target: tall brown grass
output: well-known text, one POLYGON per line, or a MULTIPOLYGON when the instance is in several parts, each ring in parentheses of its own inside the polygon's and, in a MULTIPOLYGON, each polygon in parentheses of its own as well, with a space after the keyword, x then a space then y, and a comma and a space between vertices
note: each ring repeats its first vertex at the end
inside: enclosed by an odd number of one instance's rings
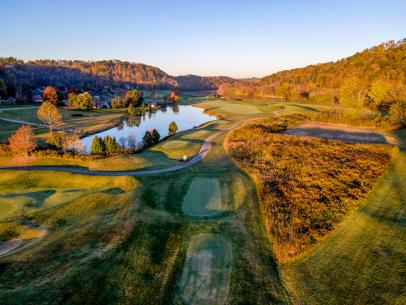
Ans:
POLYGON ((238 165, 255 178, 264 209, 268 231, 274 241, 274 250, 279 261, 287 260, 318 241, 335 228, 350 210, 360 202, 371 189, 378 178, 383 172, 390 158, 390 146, 378 144, 353 144, 310 137, 301 137, 279 134, 273 132, 282 130, 289 125, 294 125, 297 118, 289 116, 284 118, 255 120, 232 132, 227 139, 227 148, 229 153, 238 165))

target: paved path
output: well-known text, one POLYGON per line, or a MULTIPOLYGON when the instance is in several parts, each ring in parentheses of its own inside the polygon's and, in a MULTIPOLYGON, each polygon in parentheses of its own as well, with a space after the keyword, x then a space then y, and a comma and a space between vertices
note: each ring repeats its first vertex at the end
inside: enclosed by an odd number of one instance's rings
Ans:
POLYGON ((110 171, 103 171, 91 170, 87 168, 79 167, 50 166, 22 166, 4 167, 0 167, 0 170, 19 170, 42 171, 53 171, 73 173, 90 175, 101 176, 136 176, 166 173, 177 171, 184 169, 193 165, 197 163, 201 160, 207 155, 211 148, 211 141, 219 135, 226 132, 230 131, 238 126, 242 122, 238 121, 230 126, 229 128, 223 131, 219 131, 211 135, 204 140, 198 153, 190 160, 171 167, 155 169, 141 170, 110 171))
MULTIPOLYGON (((8 122, 26 125, 41 127, 45 128, 49 128, 48 125, 41 123, 32 122, 23 120, 13 119, 6 118, 0 117, 0 120, 8 122)), ((81 135, 84 134, 84 133, 78 130, 71 128, 59 127, 57 126, 52 128, 55 130, 59 130, 77 134, 81 135)))
POLYGON ((6 108, 0 108, 0 112, 2 111, 17 110, 28 109, 32 109, 39 108, 39 106, 30 106, 28 107, 22 107, 6 108))

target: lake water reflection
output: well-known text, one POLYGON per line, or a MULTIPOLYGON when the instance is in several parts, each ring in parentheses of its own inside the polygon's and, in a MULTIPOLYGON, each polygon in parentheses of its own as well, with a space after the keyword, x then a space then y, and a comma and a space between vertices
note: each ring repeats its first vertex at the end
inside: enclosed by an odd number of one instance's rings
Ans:
POLYGON ((176 105, 178 106, 168 107, 151 112, 147 112, 144 116, 138 117, 131 117, 127 120, 124 120, 121 125, 84 138, 82 140, 86 148, 86 151, 89 152, 92 141, 95 136, 104 137, 108 135, 116 138, 120 145, 130 146, 135 142, 140 144, 146 131, 156 128, 162 138, 168 135, 168 130, 169 124, 173 121, 175 121, 178 127, 178 131, 181 131, 193 128, 209 121, 217 119, 215 117, 204 113, 203 109, 187 105, 176 105))

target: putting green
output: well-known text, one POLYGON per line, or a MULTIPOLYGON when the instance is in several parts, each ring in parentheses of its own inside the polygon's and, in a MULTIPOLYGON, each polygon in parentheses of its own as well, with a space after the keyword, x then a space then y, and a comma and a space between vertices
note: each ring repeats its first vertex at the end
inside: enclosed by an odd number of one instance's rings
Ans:
POLYGON ((233 207, 228 204, 228 198, 221 198, 224 197, 228 197, 226 191, 222 197, 220 183, 218 179, 212 178, 195 178, 191 183, 187 192, 187 193, 183 199, 182 208, 183 213, 189 216, 206 217, 214 216, 233 209, 233 207))
POLYGON ((177 296, 178 300, 184 304, 205 305, 218 305, 227 303, 230 283, 232 256, 232 250, 229 242, 217 234, 210 234, 204 233, 196 236, 191 240, 187 250, 186 258, 181 277, 178 286, 177 296))

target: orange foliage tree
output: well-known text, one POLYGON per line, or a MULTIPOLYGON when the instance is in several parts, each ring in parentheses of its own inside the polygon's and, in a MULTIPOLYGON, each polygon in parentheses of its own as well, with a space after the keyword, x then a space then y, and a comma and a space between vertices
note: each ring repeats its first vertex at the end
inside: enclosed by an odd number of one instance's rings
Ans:
POLYGON ((62 125, 62 117, 56 106, 49 102, 44 102, 40 107, 37 112, 37 114, 40 120, 44 122, 49 128, 50 135, 52 133, 52 129, 54 128, 62 125))
POLYGON ((23 125, 9 138, 9 142, 11 151, 18 153, 23 153, 27 156, 29 152, 33 151, 36 147, 36 141, 34 138, 33 132, 31 126, 27 125, 23 125))
POLYGON ((48 86, 44 89, 43 94, 43 98, 44 102, 49 102, 55 105, 56 105, 58 101, 58 97, 57 92, 55 88, 51 86, 48 86))

